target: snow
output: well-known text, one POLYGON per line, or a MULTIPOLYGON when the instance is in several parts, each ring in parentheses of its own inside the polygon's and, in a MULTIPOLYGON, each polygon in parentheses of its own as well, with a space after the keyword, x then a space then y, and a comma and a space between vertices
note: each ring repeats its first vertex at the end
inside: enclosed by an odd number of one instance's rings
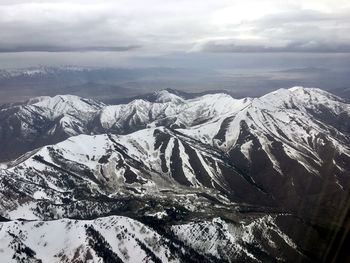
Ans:
MULTIPOLYGON (((295 145, 296 151, 307 151, 315 157, 315 162, 319 162, 318 156, 314 156, 314 150, 306 143, 310 135, 325 131, 307 111, 311 109, 318 112, 320 105, 326 106, 336 114, 343 112, 350 112, 350 106, 334 96, 324 91, 313 88, 294 87, 289 89, 280 89, 258 98, 235 99, 228 95, 223 93, 205 95, 192 99, 186 100, 166 90, 155 92, 156 102, 151 102, 139 99, 133 101, 127 104, 107 106, 95 102, 89 103, 79 97, 70 95, 60 95, 53 97, 40 97, 32 100, 30 106, 40 108, 44 113, 49 109, 51 119, 60 116, 59 126, 54 126, 50 132, 53 137, 59 127, 69 136, 87 132, 84 125, 98 115, 102 128, 107 131, 112 130, 117 133, 124 133, 148 127, 158 127, 164 119, 174 124, 185 125, 179 131, 206 144, 210 144, 227 152, 236 147, 242 128, 241 124, 245 123, 255 137, 272 137, 285 144, 291 143, 295 145), (222 142, 215 139, 223 122, 228 120, 227 130, 222 142), (75 119, 70 114, 77 116, 84 116, 84 122, 75 119)), ((131 139, 135 146, 129 149, 135 156, 139 156, 141 148, 147 149, 147 145, 137 146, 139 139, 131 139)), ((349 150, 343 146, 334 136, 329 138, 337 148, 342 148, 347 155, 349 150)), ((272 161, 276 160, 269 151, 269 145, 262 146, 272 161)), ((27 124, 23 125, 22 129, 25 134, 30 134, 31 130, 27 124)), ((297 160, 301 159, 300 153, 289 155, 297 160)), ((261 142, 266 143, 266 139, 260 139, 261 142)), ((243 146, 244 155, 248 154, 243 146)), ((275 162, 275 167, 279 166, 275 162)))
POLYGON ((241 145, 241 151, 248 160, 250 160, 250 150, 253 144, 253 142, 254 141, 250 140, 241 145))
POLYGON ((161 90, 154 93, 154 94, 157 98, 156 97, 156 102, 164 103, 167 102, 171 102, 179 104, 184 102, 184 99, 174 94, 173 94, 166 90, 161 90))
POLYGON ((271 215, 267 215, 260 218, 259 218, 248 224, 243 226, 243 233, 242 237, 243 241, 247 242, 248 243, 254 242, 254 236, 253 231, 256 229, 261 229, 262 231, 262 235, 268 240, 272 239, 271 238, 271 234, 270 234, 272 231, 279 235, 287 245, 293 248, 297 251, 297 246, 287 235, 282 232, 280 228, 276 225, 274 217, 273 218, 271 215))
POLYGON ((147 214, 148 216, 152 216, 158 218, 156 219, 161 219, 169 215, 168 214, 166 211, 159 211, 161 212, 157 212, 153 214, 147 214))
POLYGON ((63 114, 76 114, 83 113, 94 112, 99 109, 102 104, 99 105, 91 100, 89 104, 81 99, 80 97, 72 95, 58 95, 53 97, 39 97, 38 102, 31 104, 33 106, 49 109, 51 112, 51 118, 55 118, 63 114))
MULTIPOLYGON (((210 101, 215 101, 215 97, 220 97, 220 102, 213 103, 212 109, 215 109, 223 115, 215 119, 215 118, 202 124, 189 127, 179 130, 182 132, 205 143, 209 143, 227 152, 236 147, 238 139, 241 134, 242 128, 241 123, 244 122, 254 136, 259 139, 263 149, 270 159, 277 171, 281 172, 277 160, 270 150, 271 146, 271 142, 269 138, 272 137, 283 144, 285 148, 288 148, 287 154, 292 158, 300 162, 310 171, 315 171, 305 163, 303 155, 308 151, 308 155, 313 157, 315 162, 320 164, 320 158, 315 154, 315 150, 308 145, 308 138, 313 134, 326 133, 334 145, 334 147, 339 149, 344 147, 335 136, 331 134, 321 126, 318 122, 308 111, 310 108, 317 109, 317 105, 325 105, 337 114, 340 112, 346 112, 350 113, 349 105, 344 103, 338 98, 322 90, 311 88, 294 87, 290 89, 281 89, 265 95, 259 98, 239 101, 232 99, 227 99, 228 104, 237 105, 234 107, 226 105, 225 98, 221 99, 221 95, 217 95, 213 96, 207 95, 210 101), (214 139, 218 132, 221 125, 229 116, 231 118, 222 143, 214 139), (288 145, 293 144, 293 151, 288 145)), ((249 159, 248 149, 250 144, 239 145, 243 154, 249 159)), ((205 104, 206 98, 201 97, 196 100, 203 100, 202 106, 205 104)), ((346 155, 350 152, 348 147, 343 149, 346 155)))
POLYGON ((271 149, 271 143, 266 136, 262 135, 259 137, 259 141, 260 143, 262 148, 267 155, 271 162, 272 162, 274 170, 275 170, 279 173, 282 174, 282 171, 280 167, 279 163, 274 155, 272 154, 271 149))
POLYGON ((153 121, 157 119, 162 118, 166 116, 174 115, 176 113, 175 109, 177 105, 172 102, 166 103, 153 103, 143 100, 135 100, 127 104, 108 106, 104 107, 100 114, 100 121, 103 127, 109 129, 113 127, 122 127, 126 125, 132 126, 141 124, 145 126, 149 124, 153 121))
POLYGON ((195 173, 192 168, 189 161, 189 156, 185 153, 185 149, 182 143, 179 140, 179 147, 180 157, 182 164, 182 169, 186 178, 193 186, 197 186, 201 184, 196 179, 195 173))
POLYGON ((36 191, 35 193, 34 191, 33 198, 36 199, 40 199, 38 200, 42 199, 46 199, 48 198, 46 193, 43 191, 36 191))
POLYGON ((5 262, 17 262, 12 257, 15 252, 12 246, 8 247, 9 244, 14 243, 16 248, 19 243, 31 249, 35 252, 35 257, 43 262, 71 261, 79 259, 85 263, 87 256, 87 251, 92 257, 92 262, 98 262, 102 259, 99 258, 88 240, 93 237, 89 236, 87 231, 88 227, 92 227, 98 233, 103 237, 114 253, 125 262, 146 262, 148 256, 138 242, 140 242, 154 253, 163 262, 179 262, 174 258, 170 258, 171 252, 169 248, 166 244, 167 241, 158 234, 146 226, 139 222, 129 218, 117 216, 112 216, 91 220, 73 220, 65 219, 50 221, 41 221, 23 222, 17 221, 0 223, 0 257, 5 262), (16 240, 14 236, 18 237, 16 240))
MULTIPOLYGON (((274 154, 271 138, 281 144, 286 154, 292 159, 297 161, 313 174, 317 174, 317 167, 311 166, 305 156, 312 158, 317 165, 322 166, 322 159, 317 153, 313 145, 309 145, 310 138, 314 145, 325 145, 325 140, 320 138, 318 134, 325 134, 336 150, 350 156, 350 149, 339 140, 341 134, 332 134, 322 126, 307 112, 308 102, 310 97, 315 101, 329 100, 329 104, 336 103, 336 99, 324 91, 296 87, 289 89, 281 89, 255 99, 243 99, 237 100, 226 94, 211 94, 188 100, 181 99, 175 102, 171 99, 154 103, 142 100, 135 100, 128 104, 103 107, 100 118, 105 128, 130 126, 144 124, 145 128, 126 135, 111 136, 119 143, 124 146, 127 154, 132 158, 161 173, 160 164, 160 150, 154 149, 155 141, 154 132, 158 130, 167 133, 169 132, 165 129, 154 124, 161 119, 176 117, 176 122, 185 124, 186 128, 177 129, 178 131, 228 153, 233 149, 239 149, 249 162, 253 143, 251 135, 261 144, 261 148, 267 155, 276 171, 282 173, 278 159, 274 154), (227 129, 221 141, 215 139, 224 121, 227 129), (154 121, 152 127, 146 128, 150 121, 154 121), (249 133, 248 137, 241 137, 245 133, 249 133)), ((101 180, 105 180, 99 171, 103 170, 115 188, 123 177, 124 169, 115 170, 112 165, 122 158, 119 154, 114 154, 114 144, 106 134, 92 136, 86 135, 74 136, 63 142, 42 149, 35 154, 42 156, 45 161, 53 162, 51 155, 54 151, 72 163, 76 163, 85 166, 94 172, 95 176, 101 180), (101 165, 97 161, 104 155, 109 155, 111 165, 101 165)), ((187 179, 195 186, 200 186, 183 146, 180 141, 179 148, 184 172, 187 179)), ((21 162, 20 166, 10 170, 19 174, 25 179, 24 169, 16 169, 21 167, 25 169, 32 167, 39 171, 52 169, 34 159, 30 158, 21 162)), ((203 166, 215 182, 220 183, 220 169, 210 166, 202 157, 202 151, 198 155, 203 166)), ((172 134, 165 151, 166 166, 170 169, 170 163, 175 137, 172 134)), ((44 98, 39 103, 58 105, 57 100, 82 100, 75 96, 62 98, 57 96, 48 100, 44 98)), ((60 119, 67 132, 74 121, 67 115, 60 119)), ((160 98, 167 96, 173 98, 168 91, 158 93, 160 98)), ((348 106, 338 101, 338 106, 346 111, 348 106)), ((52 189, 60 190, 51 182, 46 180, 52 189)), ((65 107, 60 110, 65 112, 65 107)))
MULTIPOLYGON (((54 145, 49 145, 25 155, 10 164, 0 164, 0 168, 10 173, 5 178, 16 178, 21 184, 18 189, 25 194, 26 202, 10 204, 12 208, 2 213, 12 219, 24 218, 30 220, 38 220, 36 209, 46 198, 55 205, 62 204, 61 196, 69 196, 71 189, 66 189, 58 183, 61 179, 56 170, 33 156, 40 156, 47 162, 57 165, 63 160, 68 170, 76 166, 91 172, 94 180, 82 176, 82 179, 93 193, 105 193, 112 197, 127 195, 124 174, 127 168, 148 182, 141 186, 138 182, 131 185, 142 195, 152 195, 162 198, 160 189, 183 190, 176 198, 191 211, 199 209, 193 201, 195 197, 194 191, 206 190, 197 179, 189 157, 185 150, 185 143, 192 147, 204 169, 215 183, 227 190, 219 166, 221 157, 213 158, 219 155, 226 157, 233 150, 241 151, 248 161, 252 161, 252 151, 256 149, 265 153, 278 173, 282 174, 280 159, 276 150, 282 150, 290 158, 297 161, 311 174, 319 176, 318 168, 323 163, 317 147, 326 147, 333 144, 335 153, 350 156, 350 147, 341 139, 347 137, 340 131, 332 131, 333 127, 320 122, 309 111, 321 111, 318 106, 322 105, 335 114, 350 112, 349 105, 323 90, 294 87, 290 89, 281 89, 258 98, 237 100, 226 94, 211 94, 188 100, 165 91, 158 92, 156 102, 141 100, 135 100, 127 104, 108 107, 98 103, 91 104, 76 96, 40 97, 29 101, 25 108, 46 111, 68 135, 85 133, 84 126, 98 116, 103 128, 97 132, 122 131, 129 134, 123 135, 108 134, 74 136, 54 145), (192 183, 194 189, 182 187, 171 178, 171 160, 175 142, 178 142, 183 171, 188 181, 192 183), (169 172, 164 174, 161 168, 161 149, 155 149, 155 132, 161 132, 170 137, 165 149, 164 156, 169 172), (174 132, 171 128, 157 127, 163 123, 174 123, 186 126, 174 132), (91 113, 84 124, 75 118, 78 111, 79 116, 85 113, 91 113), (221 127, 227 128, 218 140, 218 133, 221 127), (213 147, 204 146, 192 139, 196 139, 213 147), (108 162, 98 162, 103 157, 108 157, 108 162), (207 154, 213 160, 213 164, 208 161, 207 154), (177 131, 191 137, 186 138, 177 131), (96 179, 99 183, 91 183, 96 179), (73 129, 76 124, 79 128, 73 129)), ((11 243, 11 237, 5 229, 15 233, 20 230, 24 230, 26 237, 22 241, 37 252, 36 256, 44 261, 55 261, 54 256, 63 251, 69 260, 79 250, 82 257, 89 249, 84 224, 91 225, 102 234, 117 255, 128 262, 138 262, 146 257, 137 240, 145 241, 147 247, 154 250, 163 261, 168 261, 166 246, 157 247, 150 240, 160 243, 161 237, 151 229, 136 221, 121 217, 111 217, 85 221, 77 221, 65 219, 46 222, 13 222, 0 224, 0 256, 7 260, 13 254, 5 244, 11 243), (116 239, 116 235, 122 233, 125 227, 131 233, 122 242, 116 239)), ((256 242, 254 233, 258 230, 271 248, 278 248, 272 237, 276 235, 289 247, 297 249, 295 243, 277 227, 274 216, 250 218, 241 223, 231 224, 219 218, 202 222, 195 222, 172 226, 171 229, 178 238, 199 252, 218 256, 223 247, 229 251, 255 259, 254 255, 245 248, 245 243, 252 244, 256 242)), ((165 211, 152 210, 148 215, 161 219, 168 215, 165 211)), ((30 123, 21 123, 23 133, 30 134, 30 123)), ((341 181, 335 177, 334 184, 342 191, 346 190, 341 181)), ((54 218, 65 216, 63 209, 56 208, 54 218)), ((342 164, 333 159, 333 165, 341 171, 345 172, 342 164)), ((295 186, 293 177, 290 186, 295 186)), ((222 196, 226 203, 232 204, 222 196)), ((95 260, 97 255, 91 252, 95 260)), ((55 135, 56 127, 51 132, 55 135)))
POLYGON ((6 213, 7 218, 12 219, 20 219, 33 220, 37 220, 40 218, 34 214, 34 210, 36 207, 34 203, 27 203, 25 204, 21 204, 23 205, 19 206, 14 210, 10 211, 6 213))
POLYGON ((169 142, 165 151, 165 158, 169 172, 171 170, 170 167, 171 161, 171 157, 174 145, 174 142, 175 138, 170 138, 169 142))
POLYGON ((226 94, 211 94, 188 100, 185 100, 167 91, 160 91, 155 93, 158 97, 155 103, 143 100, 135 100, 127 104, 112 106, 105 106, 100 115, 100 120, 103 127, 109 129, 113 127, 123 127, 125 123, 133 125, 137 123, 150 126, 154 126, 157 124, 153 123, 166 118, 173 118, 177 120, 177 123, 183 124, 194 129, 201 130, 200 126, 195 127, 200 119, 211 120, 217 119, 229 114, 236 112, 250 104, 251 99, 243 99, 237 100, 226 94))
POLYGON ((209 221, 172 226, 173 233, 181 240, 192 247, 198 252, 212 255, 212 256, 217 257, 222 256, 222 251, 226 251, 228 253, 223 258, 229 260, 238 255, 244 255, 254 260, 258 261, 245 247, 246 244, 255 244, 257 241, 254 232, 258 231, 262 233, 262 239, 268 241, 271 247, 275 246, 272 236, 273 234, 279 236, 284 243, 297 251, 297 247, 293 241, 278 228, 272 216, 262 216, 250 222, 243 222, 239 224, 230 224, 219 218, 215 218, 209 221))

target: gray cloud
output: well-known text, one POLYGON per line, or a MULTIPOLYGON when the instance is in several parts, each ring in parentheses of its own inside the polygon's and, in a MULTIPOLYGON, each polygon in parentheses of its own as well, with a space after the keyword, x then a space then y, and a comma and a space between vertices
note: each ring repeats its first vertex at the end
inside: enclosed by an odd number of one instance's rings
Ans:
POLYGON ((17 46, 13 45, 15 46, 5 47, 0 47, 0 53, 6 53, 29 52, 125 52, 139 48, 139 46, 124 46, 116 47, 94 46, 80 47, 52 46, 39 46, 41 45, 33 46, 17 46))
POLYGON ((239 40, 237 45, 234 40, 229 41, 211 41, 207 42, 201 46, 200 50, 208 52, 222 52, 245 53, 269 53, 282 52, 313 53, 350 53, 350 44, 344 43, 334 43, 332 42, 328 43, 312 41, 304 42, 294 42, 281 46, 272 46, 256 43, 252 41, 248 44, 239 44, 239 40))
MULTIPOLYGON (((15 52, 24 57, 22 53, 39 52, 59 53, 60 59, 69 61, 73 53, 83 52, 86 60, 85 53, 91 53, 91 57, 95 58, 98 52, 114 52, 124 60, 127 55, 131 58, 168 56, 174 54, 193 52, 231 53, 286 52, 329 53, 350 52, 350 2, 345 0, 244 0, 176 0, 121 0, 117 1, 111 0, 98 1, 94 0, 53 0, 49 1, 33 0, 0 0, 0 54, 11 53, 16 60, 15 52)), ((115 61, 115 56, 103 57, 109 59, 115 61)), ((25 58, 34 56, 26 54, 25 58)), ((6 56, 8 64, 10 58, 6 56)), ((38 55, 36 61, 40 60, 38 55)))
POLYGON ((219 52, 231 52, 235 53, 244 52, 252 53, 263 52, 281 52, 326 53, 349 53, 350 51, 350 20, 350 9, 346 8, 332 12, 307 9, 296 6, 277 12, 273 12, 256 19, 226 26, 225 37, 210 38, 197 42, 192 49, 194 51, 219 52))

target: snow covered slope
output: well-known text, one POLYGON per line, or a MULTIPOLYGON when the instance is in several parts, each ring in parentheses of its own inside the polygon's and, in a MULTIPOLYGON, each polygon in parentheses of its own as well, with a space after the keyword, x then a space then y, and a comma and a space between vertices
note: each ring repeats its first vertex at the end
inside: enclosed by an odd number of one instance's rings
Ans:
POLYGON ((349 166, 350 162, 350 106, 339 98, 319 89, 310 89, 299 87, 295 87, 288 90, 281 89, 256 99, 252 99, 247 106, 237 111, 233 110, 226 115, 218 117, 210 121, 191 127, 177 130, 185 134, 220 149, 229 154, 231 159, 239 170, 246 172, 247 176, 252 177, 255 183, 265 191, 273 194, 275 198, 289 207, 307 212, 309 204, 301 208, 300 205, 311 196, 315 206, 321 198, 323 204, 330 203, 329 207, 335 207, 337 203, 342 202, 346 199, 346 193, 350 188, 349 166))
POLYGON ((142 99, 135 100, 127 104, 106 106, 102 103, 69 95, 50 97, 42 97, 34 98, 23 104, 12 106, 3 106, 0 110, 0 141, 4 149, 0 154, 0 160, 7 161, 38 147, 58 142, 75 135, 82 134, 99 134, 110 132, 121 134, 127 134, 151 126, 166 126, 174 128, 181 127, 190 127, 244 107, 250 99, 236 100, 226 94, 212 94, 189 100, 186 100, 165 90, 154 94, 152 102, 142 99))
MULTIPOLYGON (((137 155, 136 160, 144 165, 143 169, 159 174, 162 180, 172 180, 184 186, 216 188, 228 195, 233 192, 235 197, 241 196, 238 189, 243 193, 248 186, 236 187, 246 183, 269 195, 279 203, 296 209, 300 208, 299 203, 308 196, 322 195, 333 204, 341 201, 350 187, 349 169, 350 157, 350 106, 339 98, 319 89, 296 87, 290 89, 281 89, 258 98, 235 99, 225 94, 210 94, 187 100, 166 90, 154 93, 149 101, 145 99, 138 99, 127 104, 106 106, 100 103, 71 96, 42 97, 30 100, 27 104, 3 109, 0 113, 2 120, 0 128, 2 148, 1 157, 16 156, 40 146, 56 143, 76 134, 101 134, 110 133, 127 135, 116 139, 125 148, 137 155), (246 180, 234 181, 225 167, 221 167, 223 163, 234 168, 246 180), (214 163, 204 153, 203 149, 210 149, 211 154, 221 155, 221 164, 214 163), (166 134, 159 128, 157 137, 152 127, 168 127, 166 134), (325 192, 319 192, 324 188, 330 189, 325 192)), ((127 172, 129 178, 135 178, 135 164, 127 172)), ((100 182, 103 177, 94 171, 94 178, 100 182)), ((113 188, 113 180, 105 184, 113 188)), ((254 193, 247 201, 259 196, 254 193)), ((74 149, 69 157, 74 161, 74 149)), ((77 141, 77 145, 85 143, 77 141)))
POLYGON ((72 216, 76 213, 84 215, 93 213, 102 214, 115 208, 115 206, 101 209, 93 207, 101 203, 101 198, 109 198, 113 200, 122 197, 135 196, 153 198, 169 198, 169 194, 173 196, 173 202, 190 209, 194 209, 194 203, 204 199, 206 203, 211 199, 220 204, 231 201, 258 204, 271 204, 272 200, 255 185, 252 179, 241 174, 223 153, 173 131, 163 128, 150 128, 127 135, 120 136, 110 135, 80 135, 51 146, 46 146, 39 150, 29 153, 16 161, 8 164, 8 168, 2 171, 0 182, 3 199, 0 203, 3 209, 1 215, 11 219, 26 218, 46 218, 52 211, 55 218, 62 216, 72 216), (89 199, 85 207, 72 213, 70 208, 89 199), (183 193, 195 193, 194 197, 189 198, 183 193))
MULTIPOLYGON (((0 160, 7 162, 0 165, 0 219, 57 220, 43 223, 46 233, 54 223, 59 228, 65 228, 68 221, 61 218, 75 218, 74 230, 85 235, 77 256, 92 257, 96 261, 101 256, 94 250, 86 231, 81 220, 116 215, 134 218, 155 230, 163 241, 162 248, 168 256, 164 261, 176 260, 192 253, 203 262, 228 261, 232 258, 244 261, 271 261, 274 257, 281 261, 289 256, 304 259, 303 251, 317 259, 321 256, 300 239, 299 232, 313 233, 311 243, 324 242, 315 229, 336 225, 342 212, 338 205, 347 202, 350 189, 350 105, 341 99, 321 90, 296 87, 274 91, 259 98, 235 99, 225 94, 211 94, 189 99, 166 90, 122 105, 109 105, 73 96, 39 97, 20 105, 0 108, 0 160), (273 216, 278 214, 303 219, 293 221, 297 231, 292 231, 273 216)), ((14 235, 1 231, 5 244, 17 242, 10 250, 3 249, 10 256, 43 258, 41 246, 23 243, 19 232, 14 235)), ((101 250, 121 259, 122 253, 111 244, 101 250)), ((148 260, 157 262, 164 254, 151 250, 148 260)), ((34 236, 32 223, 24 222, 26 234, 34 236)), ((144 237, 137 249, 147 251, 148 238, 144 237)), ((76 251, 66 250, 67 254, 62 253, 62 259, 74 257, 76 251)), ((2 224, 15 231, 18 221, 2 224)), ((100 229, 98 235, 108 240, 107 234, 100 229)), ((95 230, 101 222, 89 221, 95 230)), ((57 248, 67 246, 61 242, 57 248)), ((50 255, 56 255, 56 247, 50 255)))
POLYGON ((140 222, 124 217, 112 216, 89 221, 85 220, 78 221, 66 219, 51 221, 35 221, 27 222, 15 221, 4 223, 0 223, 0 255, 3 262, 179 262, 181 250, 176 251, 170 246, 171 242, 140 222))
POLYGON ((302 253, 298 249, 297 245, 285 234, 281 230, 276 224, 275 217, 269 216, 255 218, 238 224, 229 223, 219 218, 215 218, 210 221, 205 221, 171 226, 171 229, 177 238, 183 241, 185 244, 190 246, 200 253, 210 255, 216 258, 230 262, 232 260, 244 262, 254 262, 279 260, 281 261, 299 257, 303 258, 302 253), (282 247, 285 247, 281 252, 277 249, 282 247), (262 256, 265 252, 263 261, 262 256))
POLYGON ((265 259, 284 261, 290 256, 305 258, 290 238, 281 232, 280 228, 275 223, 275 218, 269 216, 252 219, 238 224, 229 223, 219 218, 215 218, 210 221, 205 221, 186 224, 168 226, 162 230, 149 227, 138 221, 126 217, 116 216, 112 216, 89 220, 77 220, 63 219, 51 221, 15 221, 0 223, 0 257, 5 262, 232 262, 230 261, 259 262, 262 254, 265 259), (277 247, 285 247, 284 251, 278 251, 277 247))
POLYGON ((59 95, 54 97, 40 97, 32 99, 23 104, 9 107, 0 108, 0 142, 3 149, 0 153, 0 160, 9 160, 17 157, 22 154, 41 146, 58 142, 75 135, 89 133, 89 122, 96 116, 98 111, 104 107, 104 104, 75 96, 67 95, 61 96, 59 95))

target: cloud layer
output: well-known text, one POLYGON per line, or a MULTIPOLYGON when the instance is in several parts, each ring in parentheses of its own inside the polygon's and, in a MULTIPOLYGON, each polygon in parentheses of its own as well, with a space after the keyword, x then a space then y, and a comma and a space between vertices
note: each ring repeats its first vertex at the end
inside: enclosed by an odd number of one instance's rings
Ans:
POLYGON ((153 55, 176 52, 322 52, 328 53, 337 52, 350 52, 350 2, 341 0, 296 0, 292 1, 262 0, 258 1, 198 0, 187 1, 153 0, 146 1, 136 0, 105 1, 79 0, 63 1, 53 0, 49 1, 31 0, 1 0, 0 5, 0 53, 35 52, 76 52, 101 51, 129 53, 134 56, 153 55))
POLYGON ((210 52, 227 53, 227 52, 234 53, 350 53, 350 43, 342 43, 329 41, 325 42, 309 41, 308 40, 297 42, 290 42, 283 45, 273 45, 265 44, 254 41, 246 41, 246 44, 239 40, 234 40, 218 41, 210 41, 206 42, 198 47, 197 46, 197 50, 210 52))
POLYGON ((31 52, 85 52, 123 52, 133 50, 139 48, 138 46, 111 46, 113 47, 107 46, 67 46, 61 45, 62 46, 51 45, 46 46, 38 44, 30 45, 16 46, 15 43, 12 47, 11 45, 0 47, 0 53, 8 53, 31 52))

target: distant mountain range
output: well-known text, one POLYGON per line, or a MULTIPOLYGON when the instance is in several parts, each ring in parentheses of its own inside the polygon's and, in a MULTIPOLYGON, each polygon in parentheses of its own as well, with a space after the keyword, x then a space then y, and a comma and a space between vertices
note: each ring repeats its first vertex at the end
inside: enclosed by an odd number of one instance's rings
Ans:
POLYGON ((350 187, 350 103, 323 90, 313 88, 293 87, 272 92, 258 98, 235 99, 226 93, 190 94, 170 89, 139 96, 122 104, 114 105, 70 95, 59 95, 52 97, 37 97, 21 103, 3 105, 0 109, 0 208, 2 219, 11 221, 0 224, 0 256, 6 260, 79 262, 103 260, 107 262, 230 262, 234 261, 253 262, 318 262, 326 261, 337 241, 348 219, 346 214, 350 187), (62 237, 56 242, 54 233, 61 233, 62 237))
POLYGON ((251 71, 247 72, 234 68, 222 70, 218 69, 163 67, 140 68, 114 68, 92 67, 66 66, 52 67, 42 66, 28 68, 0 69, 0 104, 24 101, 33 97, 45 95, 53 96, 61 94, 69 94, 102 101, 108 104, 117 104, 130 102, 134 98, 139 97, 151 92, 165 88, 186 94, 186 98, 193 97, 193 93, 198 95, 203 94, 224 92, 236 98, 253 97, 258 97, 280 88, 286 88, 296 85, 312 87, 320 87, 346 99, 350 100, 349 73, 346 67, 341 70, 314 67, 294 68, 282 68, 278 71, 269 69, 257 72, 251 71))
POLYGON ((157 89, 157 84, 153 83, 156 80, 166 79, 167 80, 181 76, 185 78, 190 75, 193 77, 194 72, 189 73, 187 70, 176 68, 105 68, 83 67, 70 66, 52 67, 37 67, 18 69, 0 69, 0 104, 19 101, 23 101, 36 96, 47 95, 53 96, 59 94, 69 94, 81 96, 89 98, 97 98, 104 101, 119 100, 136 96, 139 94, 145 94, 152 90, 157 89))

